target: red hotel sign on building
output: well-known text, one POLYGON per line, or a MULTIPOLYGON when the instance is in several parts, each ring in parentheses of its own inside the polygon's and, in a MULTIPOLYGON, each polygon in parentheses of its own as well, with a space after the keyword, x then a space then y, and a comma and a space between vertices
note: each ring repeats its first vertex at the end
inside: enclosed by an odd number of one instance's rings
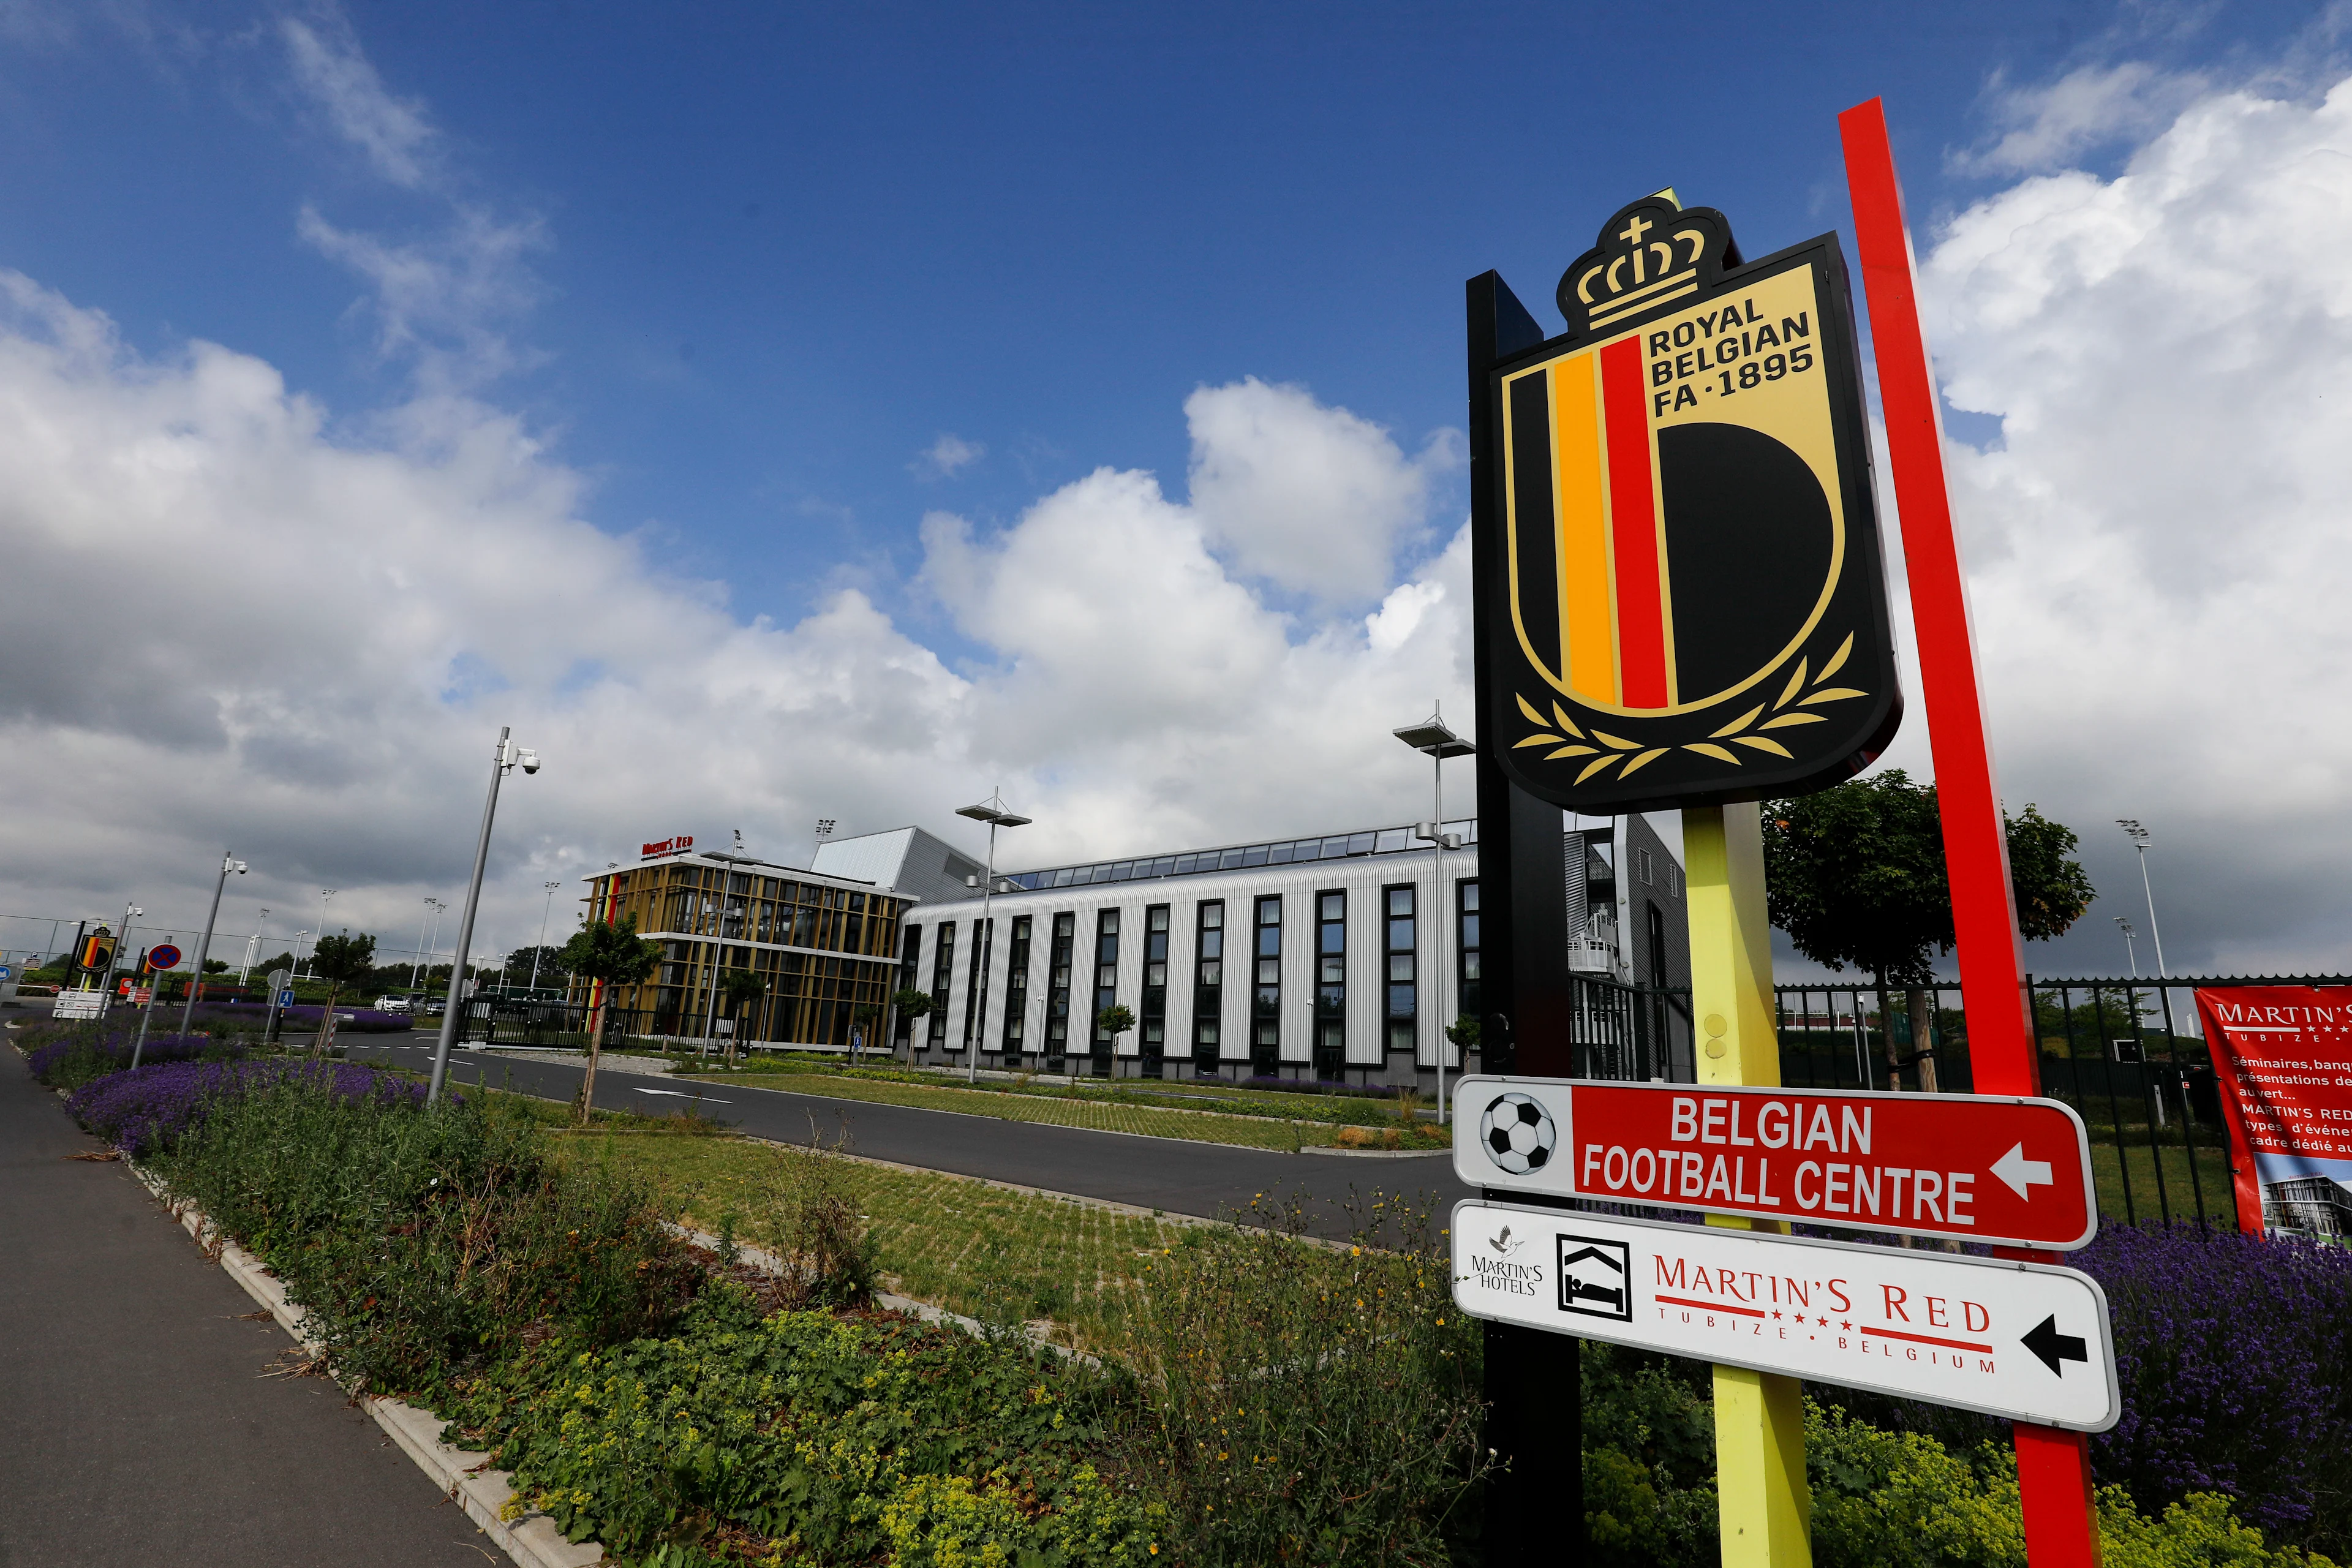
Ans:
POLYGON ((2086 1132, 2073 1108, 2053 1100, 1969 1095, 1915 1095, 1473 1077, 1463 1080, 1454 1106, 1465 1135, 1455 1142, 1455 1171, 1466 1184, 1489 1188, 2066 1250, 2084 1245, 2095 1231, 2086 1132))
POLYGON ((2274 1229, 2336 1240, 2352 1237, 2352 988, 2298 986, 2249 986, 2200 989, 2195 996, 2222 1093, 2224 1118, 2231 1142, 2233 1178, 2240 1227, 2249 1232, 2274 1229))
POLYGON ((641 852, 641 858, 652 858, 656 856, 685 852, 691 849, 695 839, 690 836, 677 836, 659 842, 647 842, 644 844, 641 852))

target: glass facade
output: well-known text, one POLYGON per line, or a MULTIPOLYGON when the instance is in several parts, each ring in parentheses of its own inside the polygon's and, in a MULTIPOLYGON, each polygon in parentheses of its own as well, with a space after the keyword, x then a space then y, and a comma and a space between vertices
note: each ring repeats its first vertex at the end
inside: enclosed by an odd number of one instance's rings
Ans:
POLYGON ((765 995, 740 1009, 737 1038, 847 1048, 858 1008, 882 1007, 899 975, 900 918, 908 905, 886 893, 814 879, 805 872, 747 862, 719 864, 688 857, 662 860, 588 879, 587 918, 601 921, 634 919, 640 934, 664 942, 664 961, 648 982, 602 999, 588 982, 574 985, 571 1000, 579 1005, 604 999, 622 1014, 618 1027, 629 1035, 700 1037, 709 1025, 711 980, 723 968, 749 968, 766 984, 765 995))
POLYGON ((1075 914, 1064 912, 1054 916, 1046 1043, 1045 1049, 1051 1069, 1058 1072, 1066 1056, 1069 1037, 1075 957, 1075 914))
MULTIPOLYGON (((1409 826, 1315 837, 1261 843, 1173 855, 1071 866, 1012 874, 1007 879, 1024 891, 1195 874, 1369 855, 1426 852, 1426 841, 1416 841, 1409 826)), ((1444 823, 1444 831, 1458 833, 1466 846, 1479 842, 1475 818, 1444 823)))
POLYGON ((1457 942, 1460 968, 1457 994, 1460 998, 1458 1009, 1460 1016, 1475 1019, 1483 1016, 1479 953, 1479 882, 1475 879, 1465 879, 1456 882, 1457 942))
MULTIPOLYGON (((901 962, 893 992, 918 988, 918 968, 922 927, 910 924, 905 928, 901 962)), ((894 1028, 894 1039, 897 1046, 908 1045, 914 1022, 901 1010, 897 1015, 894 1028)))
POLYGON ((1318 966, 1313 1061, 1316 1078, 1335 1081, 1344 1077, 1346 1062, 1345 1009, 1346 998, 1346 897, 1340 890, 1324 890, 1318 893, 1317 938, 1318 966))
POLYGON ((989 1003, 987 978, 992 953, 993 919, 972 921, 975 937, 972 946, 966 988, 967 1005, 961 1031, 961 1048, 969 1049, 984 1041, 986 1016, 989 1003))
POLYGON ((1259 897, 1255 901, 1255 979, 1250 1059, 1254 1076, 1277 1076, 1280 1041, 1282 896, 1259 897))
POLYGON ((1146 923, 1143 978, 1139 1013, 1139 1047, 1142 1075, 1152 1079, 1164 1076, 1171 905, 1150 906, 1145 911, 1146 923))
POLYGON ((1415 887, 1407 883, 1382 889, 1385 914, 1384 943, 1386 1049, 1391 1053, 1413 1053, 1419 1008, 1416 958, 1415 887))
POLYGON ((1115 1049, 1115 1037, 1097 1022, 1102 1012, 1116 1004, 1117 968, 1120 931, 1120 910, 1107 908, 1097 913, 1097 950, 1095 953, 1093 1003, 1087 1020, 1095 1071, 1101 1076, 1110 1076, 1111 1062, 1115 1049))
POLYGON ((947 1015, 952 979, 957 931, 956 921, 942 921, 938 929, 932 978, 932 1008, 928 1016, 927 1044, 935 1047, 942 1047, 945 1041, 947 1015))
POLYGON ((1016 1061, 1022 1054, 1028 1012, 1029 981, 1033 917, 1024 915, 1013 918, 1010 927, 1002 1049, 1007 1064, 1016 1061))
POLYGON ((1222 1021, 1223 900, 1204 900, 1197 904, 1192 1050, 1196 1071, 1215 1071, 1220 1053, 1220 1029, 1222 1021))

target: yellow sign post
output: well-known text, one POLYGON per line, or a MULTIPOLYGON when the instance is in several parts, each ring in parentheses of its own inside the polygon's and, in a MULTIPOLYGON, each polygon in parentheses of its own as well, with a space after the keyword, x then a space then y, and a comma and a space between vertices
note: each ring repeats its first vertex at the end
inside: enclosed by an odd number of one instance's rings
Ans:
MULTIPOLYGON (((1759 810, 1751 803, 1685 808, 1683 817, 1697 1079, 1699 1084, 1778 1086, 1780 1079, 1759 810)), ((1811 1563, 1801 1383, 1794 1377, 1718 1365, 1714 1372, 1721 1552, 1726 1568, 1798 1568, 1811 1563)), ((1715 1216, 1708 1225, 1786 1232, 1781 1222, 1715 1216)))

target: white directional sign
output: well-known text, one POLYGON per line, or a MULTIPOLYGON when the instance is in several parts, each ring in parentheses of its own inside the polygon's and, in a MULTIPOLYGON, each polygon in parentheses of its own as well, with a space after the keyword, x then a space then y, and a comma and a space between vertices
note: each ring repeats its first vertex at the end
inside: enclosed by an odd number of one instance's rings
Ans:
POLYGON ((1629 1219, 1468 1200, 1455 1205, 1451 1229, 1454 1301, 1468 1315, 2079 1430, 2105 1431, 2120 1415, 2107 1303, 2097 1281, 2074 1269, 1936 1252, 1799 1238, 1739 1229, 1629 1219))
POLYGON ((59 990, 54 1008, 54 1016, 60 1019, 93 1020, 104 1017, 110 997, 110 993, 96 990, 59 990))

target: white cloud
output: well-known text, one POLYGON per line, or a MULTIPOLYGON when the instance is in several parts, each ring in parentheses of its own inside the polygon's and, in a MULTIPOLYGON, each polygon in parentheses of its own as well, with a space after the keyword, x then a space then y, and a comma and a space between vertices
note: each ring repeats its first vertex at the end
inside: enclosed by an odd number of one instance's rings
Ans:
POLYGON ((1192 500, 1211 542, 1228 554, 1243 573, 1333 605, 1360 605, 1376 598, 1391 584, 1393 555, 1425 522, 1430 477, 1459 460, 1453 441, 1442 433, 1416 458, 1407 458, 1381 426, 1341 410, 1326 409, 1300 385, 1266 384, 1252 377, 1234 385, 1198 388, 1184 405, 1193 443, 1189 479, 1192 500))
MULTIPOLYGON (((107 321, 11 273, 0 278, 0 863, 9 867, 9 909, 79 916, 134 896, 162 921, 201 918, 206 858, 226 845, 253 865, 224 921, 241 934, 254 905, 271 906, 278 946, 331 885, 334 920, 408 943, 421 896, 453 897, 468 856, 488 744, 502 723, 547 759, 541 774, 509 782, 492 866, 486 945, 518 946, 537 930, 541 880, 603 866, 646 837, 744 827, 755 854, 798 856, 818 815, 856 832, 915 821, 952 832, 949 807, 998 782, 1037 821, 1021 847, 1043 858, 1411 817, 1423 772, 1385 732, 1439 697, 1467 713, 1466 550, 1461 540, 1369 616, 1297 624, 1226 574, 1208 550, 1201 520, 1144 474, 1101 470, 1042 498, 1009 529, 985 536, 944 513, 926 520, 924 583, 989 661, 956 671, 858 592, 839 592, 794 626, 736 622, 711 584, 667 581, 635 547, 578 521, 581 481, 508 416, 459 399, 375 424, 381 444, 362 447, 257 359, 204 342, 163 361, 126 351, 107 321)), ((0 931, 5 945, 47 942, 47 925, 0 931)), ((1295 427, 1312 434, 1312 405, 1291 410, 1295 427)))
POLYGON ((2352 842, 2341 825, 2352 765, 2339 689, 2352 654, 2352 553, 2344 549, 2352 405, 2343 374, 2352 346, 2352 81, 2311 102, 2214 93, 2179 116, 2109 181, 2074 172, 2029 179, 1958 216, 1924 259, 1930 335, 1952 404, 2001 419, 1995 450, 1956 449, 1955 500, 1970 554, 1977 625, 2009 795, 2039 801, 2091 835, 2113 913, 2135 913, 2138 876, 2108 820, 2137 816, 2159 832, 2159 899, 2172 964, 2344 969, 2352 842))
POLYGON ((909 467, 910 471, 924 479, 946 479, 980 460, 986 453, 985 446, 977 442, 968 441, 951 433, 942 433, 909 467))
POLYGON ((2048 172, 2088 152, 2160 130, 2177 112, 2210 89, 2206 79, 2197 74, 2167 72, 2143 62, 2085 65, 2046 82, 2013 86, 1998 74, 1988 86, 1988 114, 1997 129, 1986 144, 1953 154, 1948 162, 1958 173, 1999 176, 2048 172))
POLYGON ((438 135, 422 101, 399 98, 388 91, 340 10, 324 9, 315 13, 315 23, 288 16, 279 22, 293 80, 338 133, 360 150, 380 176, 405 189, 422 189, 434 182, 438 135))

